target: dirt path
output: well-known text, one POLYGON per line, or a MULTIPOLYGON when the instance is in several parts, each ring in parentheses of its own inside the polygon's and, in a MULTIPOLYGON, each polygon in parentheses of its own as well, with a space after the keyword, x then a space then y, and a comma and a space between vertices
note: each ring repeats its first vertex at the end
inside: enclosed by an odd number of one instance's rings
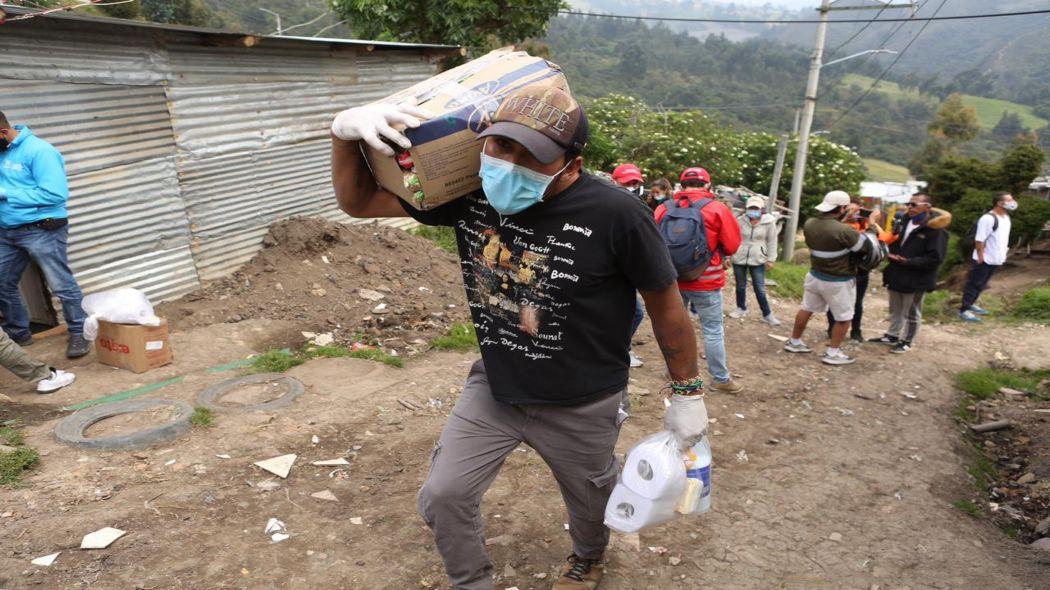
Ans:
MULTIPOLYGON (((165 446, 134 453, 83 453, 57 443, 50 434, 61 406, 178 374, 188 377, 155 395, 190 401, 201 388, 229 376, 204 371, 292 337, 291 325, 256 319, 176 333, 177 364, 146 377, 81 362, 78 384, 54 397, 39 399, 5 379, 0 384, 25 409, 28 442, 45 456, 22 487, 0 493, 0 588, 447 588, 429 532, 415 513, 414 496, 425 474, 427 457, 475 355, 430 352, 399 370, 355 359, 318 359, 289 371, 308 386, 292 408, 270 413, 217 415, 217 425, 165 446), (129 531, 107 551, 77 550, 81 536, 106 525, 129 531), (251 462, 287 452, 300 455, 287 481, 268 477, 251 462), (262 531, 269 517, 282 518, 293 537, 273 545, 262 531), (349 456, 348 469, 313 467, 309 461, 349 456), (62 550, 50 568, 31 567, 28 560, 62 550), (328 489, 339 502, 314 499, 309 494, 328 489), (424 409, 413 412, 396 400, 409 399, 424 409)), ((713 512, 699 520, 680 520, 632 538, 616 535, 604 590, 658 588, 918 589, 922 588, 1043 589, 1050 587, 1050 560, 1014 543, 999 531, 952 508, 951 501, 967 495, 968 485, 952 413, 960 398, 950 385, 953 372, 985 363, 998 351, 1030 366, 1045 366, 1050 330, 1025 326, 931 327, 923 331, 918 349, 900 358, 872 345, 862 346, 859 363, 843 369, 821 365, 815 355, 800 357, 783 353, 764 323, 727 320, 731 367, 749 389, 745 395, 709 397, 715 459, 713 512), (666 547, 662 556, 647 547, 666 547)), ((556 568, 570 550, 555 482, 535 453, 524 447, 512 454, 483 505, 497 573, 511 565, 515 576, 497 581, 497 588, 548 588, 556 568)), ((649 362, 633 375, 634 407, 620 442, 621 450, 657 428, 663 411, 657 391, 662 381, 658 352, 646 325, 647 343, 637 349, 649 362)), ((873 295, 868 331, 877 335, 882 295, 873 295)), ((62 342, 44 342, 38 352, 57 361, 62 342)), ((776 304, 782 319, 794 314, 794 304, 776 304)))

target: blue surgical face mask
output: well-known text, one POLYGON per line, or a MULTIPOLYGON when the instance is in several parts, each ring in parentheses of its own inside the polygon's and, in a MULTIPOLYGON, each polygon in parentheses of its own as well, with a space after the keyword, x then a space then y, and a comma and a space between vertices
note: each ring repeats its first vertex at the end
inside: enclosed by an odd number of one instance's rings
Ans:
POLYGON ((511 215, 522 211, 542 200, 548 187, 572 162, 567 163, 559 172, 551 176, 546 175, 516 164, 482 153, 479 175, 482 181, 482 187, 489 204, 500 214, 511 215))
POLYGON ((758 219, 762 217, 762 211, 760 210, 755 211, 749 210, 747 210, 746 213, 747 217, 754 219, 758 219))

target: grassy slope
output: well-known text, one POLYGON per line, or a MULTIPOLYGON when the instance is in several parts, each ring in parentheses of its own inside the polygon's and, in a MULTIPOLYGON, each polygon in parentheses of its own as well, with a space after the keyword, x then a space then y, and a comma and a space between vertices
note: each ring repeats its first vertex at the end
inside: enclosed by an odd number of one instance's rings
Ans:
POLYGON ((867 171, 867 180, 886 182, 905 182, 910 179, 910 174, 906 167, 882 160, 874 158, 862 158, 867 171))
MULTIPOLYGON (((1017 113, 1021 118, 1024 126, 1030 129, 1037 129, 1047 125, 1048 121, 1035 115, 1030 106, 1024 105, 1003 100, 980 97, 969 95, 963 95, 964 103, 975 108, 977 112, 979 122, 982 130, 991 130, 998 122, 1004 111, 1017 113)), ((937 101, 931 97, 922 95, 914 90, 904 91, 897 83, 884 81, 878 85, 878 91, 895 98, 904 97, 915 100, 920 100, 933 103, 937 101)), ((846 85, 855 84, 863 88, 869 87, 874 80, 870 77, 856 74, 847 74, 844 78, 842 83, 846 85)))

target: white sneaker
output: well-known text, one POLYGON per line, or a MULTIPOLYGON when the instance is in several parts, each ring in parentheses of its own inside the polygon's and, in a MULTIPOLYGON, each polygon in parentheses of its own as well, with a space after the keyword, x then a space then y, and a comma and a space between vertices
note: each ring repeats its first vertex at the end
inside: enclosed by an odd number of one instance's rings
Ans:
POLYGON ((733 319, 741 319, 747 316, 747 309, 736 308, 736 309, 728 314, 729 317, 733 319))
POLYGON ((44 379, 38 382, 36 388, 38 393, 51 393, 71 384, 75 381, 75 374, 57 369, 52 369, 50 377, 44 379))
POLYGON ((781 325, 781 321, 772 314, 763 317, 761 320, 771 326, 777 326, 781 325))
POLYGON ((851 364, 856 361, 855 357, 848 356, 840 351, 836 354, 832 355, 827 352, 822 356, 821 361, 826 364, 833 365, 842 365, 851 364))
POLYGON ((630 367, 633 368, 637 368, 642 367, 644 363, 641 358, 636 355, 633 351, 629 351, 630 367))

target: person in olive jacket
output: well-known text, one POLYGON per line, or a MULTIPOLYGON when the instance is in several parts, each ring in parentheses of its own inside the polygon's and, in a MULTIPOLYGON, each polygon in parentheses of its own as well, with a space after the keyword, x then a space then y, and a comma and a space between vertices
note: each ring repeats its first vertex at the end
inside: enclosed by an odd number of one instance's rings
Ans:
POLYGON ((947 228, 951 221, 951 213, 932 207, 929 196, 921 192, 911 197, 906 213, 897 217, 893 224, 893 236, 889 244, 889 263, 883 273, 883 282, 889 291, 890 327, 884 335, 871 341, 890 345, 892 353, 904 353, 910 350, 920 326, 922 306, 925 294, 936 288, 938 270, 946 255, 948 239, 947 228))

